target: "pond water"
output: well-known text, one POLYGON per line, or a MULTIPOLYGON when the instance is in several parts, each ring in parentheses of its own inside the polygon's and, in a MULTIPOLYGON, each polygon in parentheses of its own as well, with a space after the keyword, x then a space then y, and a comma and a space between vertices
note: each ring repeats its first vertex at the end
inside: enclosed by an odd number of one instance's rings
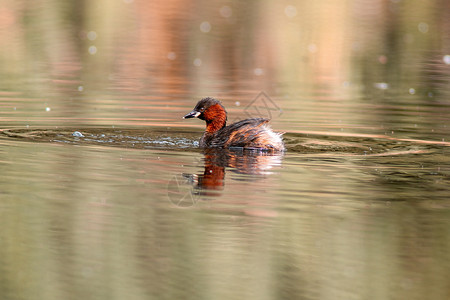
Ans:
POLYGON ((448 299, 450 291, 450 40, 450 5, 445 1, 281 1, 132 1, 88 2, 47 0, 31 2, 7 1, 0 10, 0 170, 0 299, 448 299), (205 125, 199 120, 181 119, 204 96, 218 97, 227 109, 229 123, 249 117, 269 117, 274 131, 285 132, 286 153, 265 153, 235 149, 220 151, 201 151, 197 145, 205 125))

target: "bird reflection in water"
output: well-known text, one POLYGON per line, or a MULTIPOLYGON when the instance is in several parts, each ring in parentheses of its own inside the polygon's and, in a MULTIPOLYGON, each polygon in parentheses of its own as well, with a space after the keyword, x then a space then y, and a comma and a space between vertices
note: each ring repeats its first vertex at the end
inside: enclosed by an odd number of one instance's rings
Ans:
POLYGON ((192 184, 194 188, 192 192, 196 195, 200 196, 215 197, 220 196, 221 192, 224 188, 225 174, 227 169, 232 172, 245 175, 252 175, 243 178, 250 180, 255 180, 262 178, 271 173, 271 169, 281 164, 283 153, 264 152, 260 150, 242 150, 241 147, 236 149, 208 149, 204 151, 204 170, 203 174, 182 174, 192 184))

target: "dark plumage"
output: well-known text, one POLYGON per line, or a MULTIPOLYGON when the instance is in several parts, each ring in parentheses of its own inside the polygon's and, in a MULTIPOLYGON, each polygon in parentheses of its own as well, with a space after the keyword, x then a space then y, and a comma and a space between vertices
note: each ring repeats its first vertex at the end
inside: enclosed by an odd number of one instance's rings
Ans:
POLYGON ((221 102, 213 98, 208 97, 199 101, 192 112, 184 116, 184 118, 198 118, 206 121, 206 128, 205 132, 200 140, 200 147, 205 148, 223 148, 236 147, 264 149, 274 151, 283 151, 285 148, 280 134, 273 132, 268 124, 269 119, 257 118, 243 120, 230 125, 226 127, 227 113, 221 102))

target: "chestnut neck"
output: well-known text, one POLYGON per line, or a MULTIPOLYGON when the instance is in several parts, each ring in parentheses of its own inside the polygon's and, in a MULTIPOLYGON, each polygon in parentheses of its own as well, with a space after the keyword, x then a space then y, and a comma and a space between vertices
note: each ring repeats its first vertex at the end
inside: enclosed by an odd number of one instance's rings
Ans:
POLYGON ((218 131, 224 127, 226 126, 227 114, 224 108, 219 104, 215 104, 207 109, 204 113, 204 118, 206 122, 206 132, 212 134, 218 131))

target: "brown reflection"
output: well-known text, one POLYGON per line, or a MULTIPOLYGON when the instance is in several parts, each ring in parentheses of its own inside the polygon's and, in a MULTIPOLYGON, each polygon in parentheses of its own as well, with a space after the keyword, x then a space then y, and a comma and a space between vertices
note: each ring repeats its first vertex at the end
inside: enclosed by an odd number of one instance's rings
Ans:
POLYGON ((193 193, 197 195, 208 196, 219 196, 224 187, 226 168, 230 168, 232 172, 245 175, 254 175, 245 179, 252 180, 262 178, 266 175, 270 174, 270 169, 281 164, 282 154, 278 154, 252 151, 244 151, 239 149, 231 150, 207 150, 204 154, 204 172, 201 174, 183 174, 184 177, 191 179, 191 183, 195 186, 193 193))

